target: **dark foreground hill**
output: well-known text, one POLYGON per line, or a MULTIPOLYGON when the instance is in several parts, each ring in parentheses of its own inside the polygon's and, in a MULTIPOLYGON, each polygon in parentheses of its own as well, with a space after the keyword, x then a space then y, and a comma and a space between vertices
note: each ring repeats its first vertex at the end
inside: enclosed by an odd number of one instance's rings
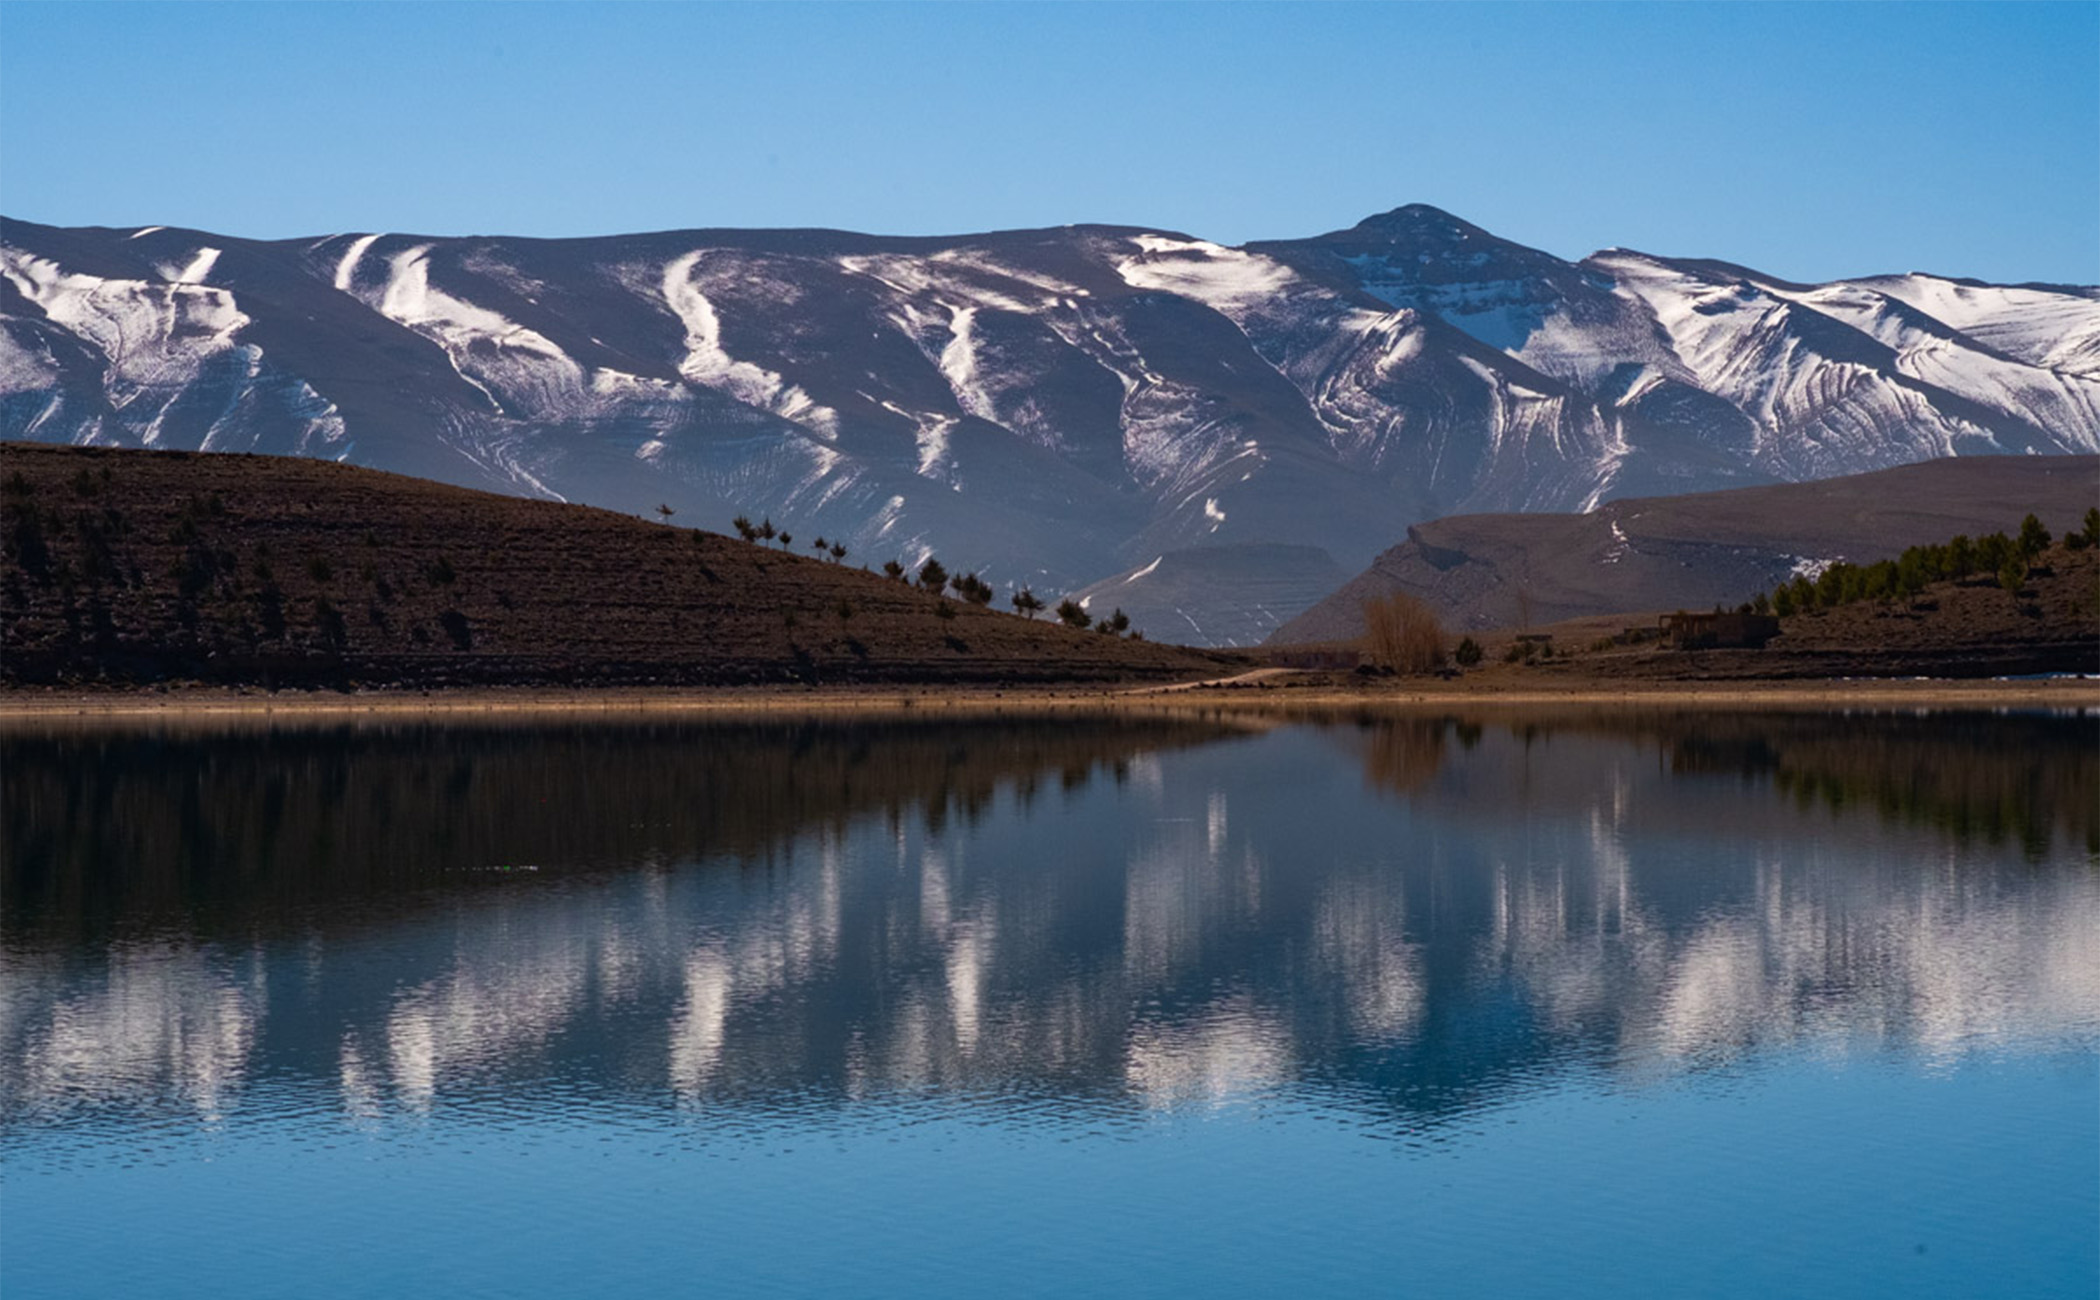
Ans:
POLYGON ((596 509, 482 493, 321 460, 6 444, 0 451, 0 677, 12 683, 176 680, 294 685, 1058 681, 1168 678, 1218 672, 1218 659, 1175 647, 1080 631, 938 598, 857 568, 596 509))
POLYGON ((1814 482, 1611 502, 1587 514, 1459 515, 1410 528, 1405 542, 1383 553, 1366 571, 1270 636, 1268 644, 1341 641, 1362 635, 1364 602, 1399 591, 1427 601, 1454 631, 1525 627, 1608 614, 1734 606, 1757 592, 1839 560, 1860 565, 1896 556, 1903 548, 2015 528, 2032 511, 2055 533, 2073 527, 2100 496, 2100 456, 1998 457, 1948 459, 1814 482))

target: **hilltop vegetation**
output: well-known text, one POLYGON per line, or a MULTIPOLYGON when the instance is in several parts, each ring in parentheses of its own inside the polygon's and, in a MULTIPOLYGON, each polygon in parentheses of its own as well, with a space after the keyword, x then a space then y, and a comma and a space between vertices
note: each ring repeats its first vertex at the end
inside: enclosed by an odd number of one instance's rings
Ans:
POLYGON ((1198 676, 1221 670, 1217 656, 1068 628, 878 576, 844 564, 827 546, 822 559, 586 507, 523 500, 308 459, 6 444, 0 455, 0 680, 18 683, 188 681, 298 685, 605 684, 1090 681, 1198 676))
MULTIPOLYGON (((2100 456, 1977 456, 1934 460, 1883 472, 1785 485, 1606 502, 1592 513, 1453 516, 1417 526, 1367 570, 1273 635, 1268 644, 1343 641, 1362 635, 1364 603, 1398 590, 1420 598, 1456 633, 1525 629, 1568 620, 1646 611, 1732 607, 1757 592, 1830 573, 1866 568, 1965 533, 1977 536, 2013 525, 2030 511, 2051 528, 2071 531, 2100 494, 2100 456)), ((1915 556, 1906 582, 1925 577, 1915 556)))

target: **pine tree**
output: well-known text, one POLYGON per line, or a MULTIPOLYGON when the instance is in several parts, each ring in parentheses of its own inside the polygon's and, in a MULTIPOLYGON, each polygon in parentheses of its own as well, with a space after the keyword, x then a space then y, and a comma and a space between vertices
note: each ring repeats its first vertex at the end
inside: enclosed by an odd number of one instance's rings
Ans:
POLYGON ((2051 540, 2051 535, 2034 513, 2028 513, 2021 522, 2017 540, 2017 545, 2022 558, 2030 560, 2046 550, 2051 540))

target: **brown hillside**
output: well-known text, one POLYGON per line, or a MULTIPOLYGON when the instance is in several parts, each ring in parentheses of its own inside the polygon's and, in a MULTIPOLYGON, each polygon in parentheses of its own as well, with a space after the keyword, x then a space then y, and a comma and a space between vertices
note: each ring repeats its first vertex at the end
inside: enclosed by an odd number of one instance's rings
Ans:
MULTIPOLYGON (((2060 543, 2040 555, 2016 596, 1984 576, 1931 584, 1915 599, 1862 600, 1835 608, 1792 614, 1781 621, 1782 633, 1761 649, 1675 650, 1653 644, 1628 648, 1584 649, 1609 621, 1652 628, 1653 614, 1551 627, 1560 654, 1550 662, 1495 667, 1505 673, 1696 680, 1919 676, 1953 678, 2100 672, 2100 549, 2072 550, 2060 543)), ((1504 650, 1511 634, 1485 636, 1491 659, 1504 650)))
POLYGON ((1419 525, 1337 592, 1280 627, 1267 644, 1342 641, 1362 635, 1364 603, 1399 591, 1424 600, 1457 632, 1476 632, 1636 611, 1730 607, 1791 577, 1806 561, 1872 563, 1910 547, 2013 528, 2031 510, 2053 531, 2071 527, 2100 496, 2100 456, 1954 456, 1878 472, 1804 482, 1677 496, 1613 500, 1586 514, 1457 515, 1419 525))
POLYGON ((1830 609, 1791 615, 1782 621, 1782 635, 1768 644, 1767 653, 1798 657, 1878 656, 1900 671, 1903 666, 1936 665, 1936 675, 2100 671, 2100 551, 2073 550, 2060 543, 2039 555, 2017 594, 2006 592, 1993 576, 1934 583, 1916 600, 1864 600, 1830 609))
POLYGON ((4 444, 0 462, 0 679, 18 683, 97 680, 349 685, 1026 681, 1153 679, 1216 673, 1225 660, 1180 648, 1079 631, 932 596, 854 567, 585 507, 510 498, 311 459, 4 444))

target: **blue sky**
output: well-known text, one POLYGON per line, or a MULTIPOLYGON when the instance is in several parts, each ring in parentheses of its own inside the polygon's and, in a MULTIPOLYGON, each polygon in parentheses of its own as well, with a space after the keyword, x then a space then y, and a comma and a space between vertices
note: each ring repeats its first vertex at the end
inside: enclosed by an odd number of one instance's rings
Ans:
POLYGON ((2001 280, 2100 281, 2100 4, 773 5, 47 4, 0 3, 0 213, 59 224, 172 224, 268 238, 351 230, 571 235, 696 226, 830 226, 890 233, 940 233, 1097 220, 1178 229, 1227 242, 1318 233, 1411 200, 1438 204, 1505 236, 1568 256, 1611 245, 1735 260, 1803 280, 1915 268, 2001 280))

